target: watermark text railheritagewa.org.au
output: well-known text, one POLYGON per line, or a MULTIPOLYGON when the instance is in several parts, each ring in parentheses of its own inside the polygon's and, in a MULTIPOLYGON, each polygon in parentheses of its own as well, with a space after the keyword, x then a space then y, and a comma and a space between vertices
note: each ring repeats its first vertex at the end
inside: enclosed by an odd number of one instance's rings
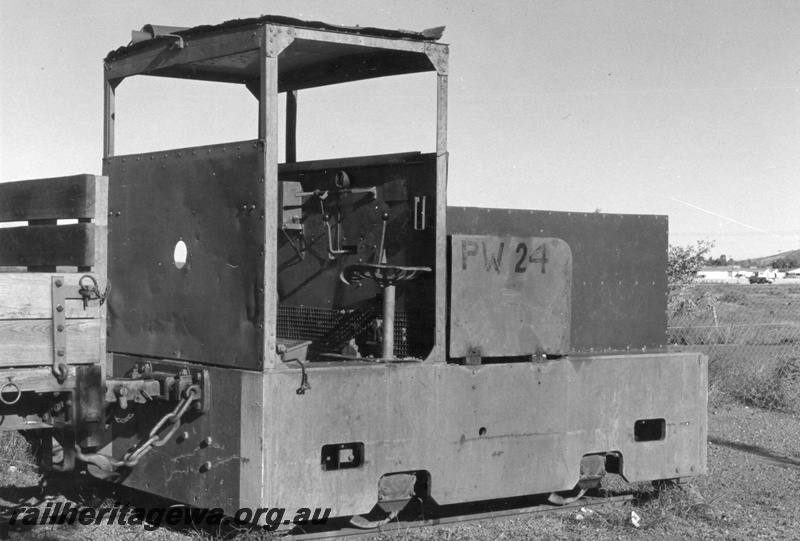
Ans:
POLYGON ((221 508, 206 509, 178 506, 166 508, 149 508, 125 506, 118 503, 111 507, 100 508, 80 507, 67 502, 50 502, 44 507, 19 507, 11 510, 9 524, 25 526, 76 524, 83 525, 142 525, 145 530, 152 531, 162 526, 215 526, 257 524, 263 524, 263 529, 274 530, 281 525, 295 525, 299 526, 322 525, 326 523, 331 512, 331 508, 298 508, 293 515, 284 508, 240 508, 231 516, 226 516, 221 508))

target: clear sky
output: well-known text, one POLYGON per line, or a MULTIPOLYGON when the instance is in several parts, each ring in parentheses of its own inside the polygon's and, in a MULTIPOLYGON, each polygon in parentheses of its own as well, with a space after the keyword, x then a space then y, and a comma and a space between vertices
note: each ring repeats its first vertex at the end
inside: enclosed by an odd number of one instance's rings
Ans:
MULTIPOLYGON (((192 26, 271 14, 342 24, 418 30, 446 24, 443 42, 450 43, 449 146, 450 158, 448 203, 458 205, 669 215, 671 244, 689 244, 701 238, 717 242, 713 254, 736 258, 757 257, 800 248, 800 1, 519 1, 391 0, 335 1, 74 1, 0 0, 0 181, 101 172, 102 142, 102 60, 109 51, 130 42, 131 30, 150 24, 192 26)), ((300 159, 410 150, 432 151, 435 104, 433 78, 423 74, 379 83, 352 83, 300 94, 300 159)), ((159 78, 126 81, 118 88, 119 151, 151 150, 175 140, 174 146, 255 138, 255 101, 243 88, 195 83, 170 86, 159 78)))

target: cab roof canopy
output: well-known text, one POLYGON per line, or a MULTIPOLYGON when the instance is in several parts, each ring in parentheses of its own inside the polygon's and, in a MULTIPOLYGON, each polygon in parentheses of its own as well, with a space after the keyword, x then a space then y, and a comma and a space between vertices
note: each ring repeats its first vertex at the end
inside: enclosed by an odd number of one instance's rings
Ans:
POLYGON ((436 42, 442 35, 444 26, 419 32, 338 26, 277 16, 263 16, 258 18, 228 21, 219 25, 182 28, 147 25, 140 32, 133 31, 133 42, 110 53, 105 59, 106 77, 114 87, 126 77, 134 75, 147 75, 246 84, 251 90, 258 87, 263 57, 278 57, 278 91, 296 90, 378 77, 428 71, 446 72, 447 46, 436 42))

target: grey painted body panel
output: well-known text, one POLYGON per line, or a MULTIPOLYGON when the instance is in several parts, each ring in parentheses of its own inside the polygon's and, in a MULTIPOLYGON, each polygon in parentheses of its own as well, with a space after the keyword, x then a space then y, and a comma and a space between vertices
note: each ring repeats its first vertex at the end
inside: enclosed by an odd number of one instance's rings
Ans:
POLYGON ((303 395, 295 394, 301 379, 300 370, 287 368, 263 373, 217 368, 210 370, 214 385, 211 415, 202 416, 183 426, 189 435, 186 441, 173 441, 149 455, 125 483, 202 507, 222 507, 230 511, 246 505, 266 507, 331 507, 333 517, 367 512, 376 504, 378 481, 386 473, 423 470, 430 474, 431 497, 440 505, 573 489, 579 478, 581 456, 593 453, 616 452, 622 455, 622 475, 631 482, 702 475, 706 468, 706 410, 707 358, 695 353, 579 356, 542 362, 465 366, 441 363, 368 364, 344 366, 313 366, 307 370, 312 388, 303 395), (364 464, 356 469, 325 471, 320 463, 323 445, 361 441, 364 445, 364 464), (634 440, 634 423, 639 419, 665 418, 666 430, 664 440, 639 442, 634 440), (257 495, 240 491, 239 478, 254 472, 262 477, 261 490, 257 495), (255 426, 246 412, 249 406, 263 412, 263 421, 255 426), (204 448, 200 442, 210 435, 214 445, 204 448), (209 460, 215 467, 205 473, 202 467, 209 460), (262 439, 259 444, 247 443, 255 435, 262 439))
POLYGON ((447 207, 447 235, 537 236, 558 238, 567 243, 573 253, 571 347, 572 352, 643 351, 666 346, 667 316, 666 312, 668 225, 666 216, 623 215, 457 207, 447 207))

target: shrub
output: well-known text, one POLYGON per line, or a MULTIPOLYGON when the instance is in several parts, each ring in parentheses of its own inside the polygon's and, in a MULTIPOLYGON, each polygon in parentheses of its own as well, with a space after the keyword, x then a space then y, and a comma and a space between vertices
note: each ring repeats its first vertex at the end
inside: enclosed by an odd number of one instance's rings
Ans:
POLYGON ((702 304, 709 306, 713 305, 714 298, 704 293, 698 293, 690 288, 695 282, 697 273, 705 262, 705 257, 713 247, 714 243, 709 241, 698 241, 696 246, 669 246, 668 257, 668 309, 670 316, 680 312, 688 313, 694 311, 702 304))
POLYGON ((776 359, 757 362, 751 358, 743 356, 720 356, 712 357, 709 366, 709 394, 712 407, 724 404, 726 396, 753 407, 791 412, 800 412, 800 358, 784 356, 776 359))

